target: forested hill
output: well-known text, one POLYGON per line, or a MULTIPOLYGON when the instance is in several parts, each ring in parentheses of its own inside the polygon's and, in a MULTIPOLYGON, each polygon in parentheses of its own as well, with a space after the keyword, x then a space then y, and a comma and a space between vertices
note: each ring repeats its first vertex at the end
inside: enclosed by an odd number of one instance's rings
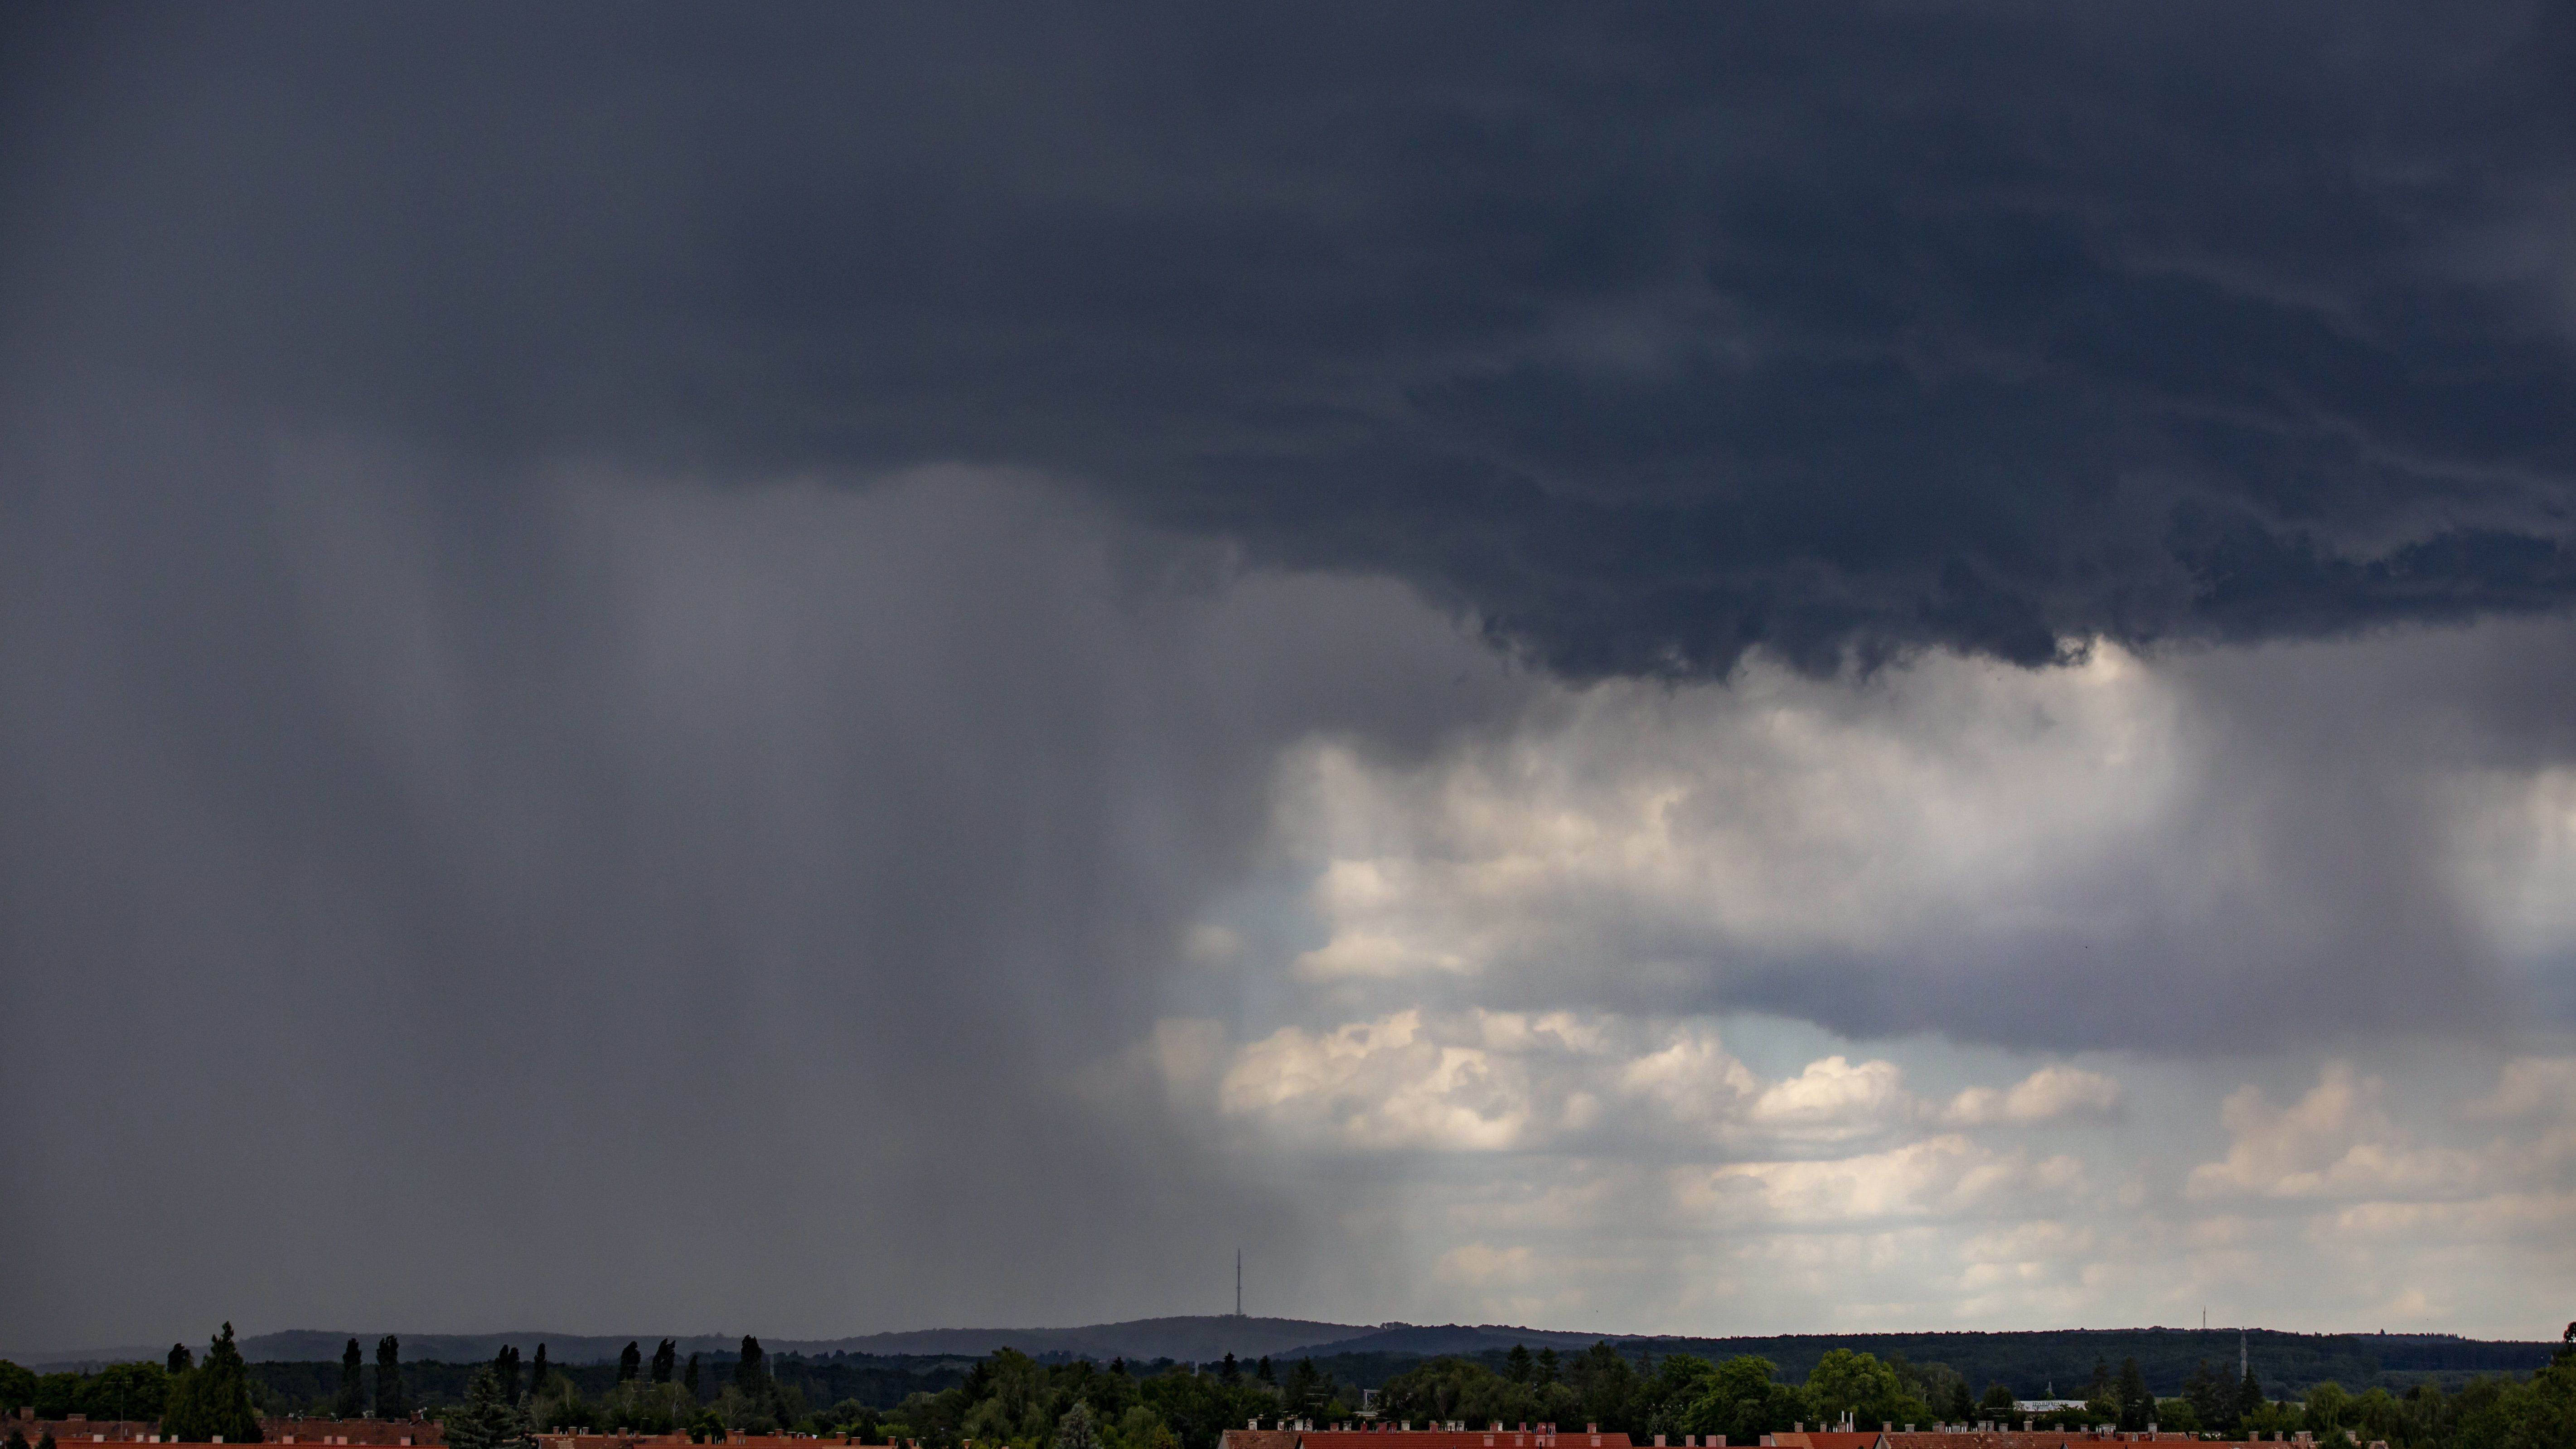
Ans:
MULTIPOLYGON (((819 1358, 833 1355, 981 1357, 1006 1346, 1032 1354, 1067 1354, 1097 1358, 1215 1360, 1230 1352, 1251 1359, 1372 1332, 1363 1326, 1255 1316, 1202 1315, 1058 1328, 947 1328, 899 1331, 823 1340, 804 1340, 762 1336, 770 1351, 819 1358)), ((506 1344, 530 1353, 538 1342, 547 1345, 551 1362, 561 1365, 612 1363, 631 1339, 650 1349, 666 1334, 580 1335, 529 1330, 482 1334, 398 1334, 403 1361, 469 1362, 488 1359, 506 1344)), ((372 1346, 384 1330, 290 1330, 247 1337, 241 1345, 245 1358, 255 1363, 336 1360, 346 1339, 353 1336, 372 1346)), ((740 1344, 740 1333, 676 1335, 678 1353, 732 1354, 740 1344)))
MULTIPOLYGON (((1747 1354, 1770 1359, 1785 1380, 1801 1380, 1829 1350, 1841 1348, 1948 1369, 1979 1390, 2000 1382, 2018 1397, 2082 1396, 2097 1364, 2115 1370, 2134 1357, 2153 1393, 2175 1396, 2202 1362, 2234 1380, 2239 1340, 2232 1330, 2145 1329, 2010 1333, 1937 1333, 1616 1340, 1621 1355, 1633 1361, 1685 1353, 1716 1361, 1747 1354)), ((2246 1338, 2251 1364, 2269 1394, 2290 1399, 2329 1379, 2351 1390, 2429 1380, 2453 1387, 2477 1374, 2526 1373, 2546 1365, 2556 1345, 2400 1335, 2306 1335, 2254 1330, 2246 1338)), ((1501 1372, 1514 1345, 1564 1350, 1567 1335, 1538 1335, 1505 1328, 1453 1326, 1435 1329, 1392 1329, 1273 1356, 1282 1365, 1307 1357, 1331 1380, 1357 1388, 1374 1388, 1438 1355, 1461 1355, 1501 1372)), ((913 1393, 935 1393, 965 1379, 979 1356, 968 1354, 874 1355, 842 1352, 816 1355, 772 1353, 768 1371, 815 1406, 851 1401, 888 1410, 913 1393)), ((337 1359, 253 1364, 253 1375, 280 1411, 325 1402, 339 1379, 337 1359)), ((413 1396, 432 1405, 457 1401, 479 1362, 407 1362, 404 1376, 413 1396)), ((593 1399, 604 1394, 616 1379, 613 1363, 556 1366, 593 1399)), ((707 1393, 729 1380, 736 1354, 701 1352, 707 1393)), ((1173 1359, 1138 1355, 1128 1360, 1140 1373, 1160 1370, 1173 1359)), ((1056 1348, 1039 1356, 1057 1362, 1084 1356, 1056 1348)))
MULTIPOLYGON (((2002 1382, 2024 1398, 2043 1397, 2052 1383, 2060 1395, 2080 1396, 2097 1360, 2115 1367, 2134 1356, 2154 1392, 2175 1395, 2201 1361, 2234 1372, 2240 1339, 2235 1330, 2150 1329, 2006 1333, 1924 1333, 1628 1340, 1623 1349, 1686 1353, 1717 1359, 1749 1354, 1769 1358, 1786 1374, 1805 1375, 1826 1352, 1839 1348, 1948 1366, 1976 1385, 2002 1382)), ((2244 1340, 2253 1371, 2274 1394, 2287 1395, 2328 1379, 2350 1386, 2423 1375, 2451 1378, 2504 1371, 2526 1373, 2547 1365, 2558 1343, 2474 1340, 2426 1335, 2310 1335, 2253 1329, 2244 1340)))

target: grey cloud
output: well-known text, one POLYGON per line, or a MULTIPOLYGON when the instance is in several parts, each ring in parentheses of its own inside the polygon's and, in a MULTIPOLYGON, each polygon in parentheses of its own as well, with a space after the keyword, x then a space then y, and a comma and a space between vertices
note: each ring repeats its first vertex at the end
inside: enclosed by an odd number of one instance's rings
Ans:
MULTIPOLYGON (((1405 600, 1407 588, 1562 674, 1719 674, 1758 644, 1810 670, 1940 645, 2031 663, 2072 637, 2243 642, 2564 607, 2575 363, 2563 242, 2571 30, 2556 8, 1807 7, 1794 11, 1028 9, 16 8, 0 16, 0 993, 15 1036, 0 1144, 54 1188, 0 1195, 13 1341, 188 1331, 210 1320, 628 1323, 795 1333, 979 1316, 1083 1319, 1171 1309, 1193 1263, 1263 1234, 1318 1300, 1404 1268, 1319 1248, 1318 1185, 1213 1162, 1144 1106, 1103 1113, 1064 1084, 1176 995, 1229 989, 1174 972, 1179 932, 1262 863, 1269 770, 1283 744, 1320 729, 1421 758, 1462 727, 1509 729, 1534 686, 1405 600)), ((2559 633, 2441 635, 2276 709, 2272 655, 2168 654, 2245 734, 2230 760, 2299 903, 2372 899, 2287 971, 2240 954, 2175 968, 2236 1022, 2283 1020, 2341 979, 2335 942, 2370 947, 2354 1021, 2472 1016, 2496 997, 2398 967, 2469 939, 2425 885, 2400 780, 2340 791, 2341 711, 2447 691, 2470 724, 2402 736, 2479 760, 2565 757, 2559 633)), ((2067 1001, 2106 976, 2051 949, 1977 962, 1788 962, 1773 979, 1529 983, 1530 1000, 1787 1006, 1860 1031, 1985 1021, 1975 991, 2067 1001)), ((2102 1040, 2175 974, 2092 993, 2102 1040)))
POLYGON ((0 1203, 10 1342, 164 1340, 206 1325, 667 1326, 783 1334, 958 1321, 1072 1320, 1222 1303, 1231 1248, 1264 1246, 1272 1303, 1331 1292, 1348 1261, 1319 1251, 1305 1191, 1214 1165, 1146 1099, 1103 1107, 1071 1087, 1159 1009, 1195 911, 1257 859, 1269 758, 1306 729, 1346 729, 1414 750, 1522 686, 1389 583, 1238 576, 1221 552, 1116 525, 1062 490, 948 470, 866 489, 787 482, 744 491, 559 476, 494 492, 507 502, 460 513, 439 467, 344 445, 262 447, 222 424, 163 420, 75 430, 118 446, 72 460, 14 453, 14 519, 0 553, 0 1012, 12 1024, 5 1157, 26 1171, 0 1203))
POLYGON ((1804 7, 1792 12, 1301 9, 1294 17, 1143 7, 1104 16, 950 6, 929 17, 828 9, 416 12, 166 10, 22 17, 4 243, 25 295, 9 343, 16 375, 65 387, 138 371, 243 412, 500 458, 613 455, 734 475, 802 463, 877 466, 961 457, 1079 476, 1154 519, 1238 538, 1259 559, 1392 573, 1564 672, 1721 672, 1757 644, 1814 667, 1939 644, 2041 662, 2073 637, 2242 640, 2565 606, 2576 359, 2559 250, 2539 243, 2570 179, 2569 22, 2553 7, 2444 8, 1804 7))

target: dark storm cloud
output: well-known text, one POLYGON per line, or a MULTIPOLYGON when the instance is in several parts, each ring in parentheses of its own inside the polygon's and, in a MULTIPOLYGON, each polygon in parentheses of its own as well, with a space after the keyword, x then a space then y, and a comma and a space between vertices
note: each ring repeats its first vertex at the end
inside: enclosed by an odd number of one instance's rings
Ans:
POLYGON ((716 473, 963 457, 1078 475, 1154 518, 1240 537, 1258 558, 1395 573, 1563 671, 1718 671, 1758 643, 1812 665, 1938 643, 2039 662, 2072 637, 2237 640, 2562 606, 2576 587, 2568 514, 2576 430, 2576 275, 2562 245, 2576 136, 2571 25, 2558 7, 1803 7, 1775 10, 1130 9, 1111 15, 941 7, 932 16, 849 10, 169 11, 18 17, 6 176, 14 373, 26 385, 135 374, 300 428, 382 430, 465 455, 687 458, 716 473))
MULTIPOLYGON (((1257 868, 1279 751, 1318 730, 1425 754, 1461 725, 1506 729, 1535 688, 1401 598, 1399 582, 1565 673, 1721 671, 1758 643, 1810 668, 1942 643, 2035 662, 2072 636, 2243 641, 2564 605, 2576 430, 2569 28, 2556 9, 1922 8, 1620 11, 494 8, 36 9, 0 14, 0 994, 12 1036, 0 1253, 13 1341, 191 1337, 212 1322, 801 1332, 1187 1309, 1248 1236, 1319 1313, 1402 1282, 1348 1184, 1256 1180, 1099 1073, 1165 1008, 1223 1017, 1177 940, 1257 868)), ((2420 882, 2422 848, 2370 832, 2404 803, 2337 785, 2292 730, 2246 746, 2317 770, 2270 839, 2373 843, 2298 876, 2301 901, 2372 896, 2334 939, 2443 947, 2456 921, 2380 930, 2420 882)), ((2040 951, 1958 971, 1939 1010, 1840 961, 1750 994, 1862 1029, 1963 1019, 1986 989, 2086 991, 2085 971, 2040 951)), ((2563 709, 2504 653, 2474 671, 2495 757, 2560 759, 2563 709)), ((2228 655, 2195 679, 2214 696, 2260 699, 2270 676, 2228 655)), ((2291 973, 2242 1014, 2275 1022, 2305 1010, 2291 973)), ((2364 1002, 2385 1022, 2422 1000, 2410 977, 2364 1002)))

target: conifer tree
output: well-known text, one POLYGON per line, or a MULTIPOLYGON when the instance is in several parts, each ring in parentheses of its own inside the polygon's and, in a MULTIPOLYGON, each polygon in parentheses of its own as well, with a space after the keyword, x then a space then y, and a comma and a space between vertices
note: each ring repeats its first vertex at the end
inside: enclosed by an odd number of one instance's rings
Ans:
POLYGON ((397 1336, 387 1335, 380 1338, 376 1351, 376 1377, 375 1410, 377 1417, 385 1419, 401 1419, 409 1416, 412 1411, 404 1386, 399 1359, 400 1346, 397 1336))
POLYGON ((469 1388, 466 1405, 447 1416, 445 1440, 450 1449, 528 1449, 527 1419, 515 1401, 515 1393, 506 1391, 497 1365, 477 1372, 469 1388))
POLYGON ((666 1384, 671 1381, 676 1361, 676 1347, 673 1340, 664 1339, 653 1355, 651 1361, 651 1381, 657 1384, 666 1384))
POLYGON ((167 1359, 167 1372, 176 1375, 189 1371, 193 1366, 193 1356, 184 1343, 173 1343, 167 1359))
POLYGON ((1224 1355, 1219 1367, 1218 1378, 1221 1383, 1231 1385, 1240 1381, 1240 1370, 1236 1357, 1231 1351, 1224 1355))
POLYGON ((520 1393, 520 1356, 514 1345, 504 1345, 496 1354, 492 1367, 496 1389, 508 1403, 516 1404, 520 1393))
POLYGON ((2146 1388, 2142 1372, 2135 1357, 2124 1358, 2116 1389, 2121 1429, 2131 1431, 2143 1430, 2154 1410, 2155 1401, 2146 1388))
POLYGON ((354 1336, 347 1340, 342 1357, 339 1387, 334 1403, 334 1416, 341 1419, 360 1418, 364 1412, 363 1357, 359 1342, 354 1336))
POLYGON ((1525 1385, 1530 1382, 1533 1370, 1532 1356, 1525 1344, 1516 1343, 1506 1357, 1506 1378, 1515 1385, 1525 1385))
MULTIPOLYGON (((621 1383, 632 1381, 639 1377, 643 1360, 638 1341, 630 1341, 621 1353, 618 1364, 617 1381, 621 1383)), ((540 1353, 542 1358, 543 1348, 541 1344, 540 1353)))
MULTIPOLYGON (((531 1372, 529 1391, 532 1396, 543 1396, 549 1371, 546 1345, 541 1342, 538 1347, 531 1372)), ((622 1374, 621 1378, 632 1376, 622 1374)), ((629 1351, 634 1347, 630 1344, 629 1351)))
POLYGON ((205 1364, 181 1377, 165 1399, 162 1422, 164 1436, 186 1442, 207 1442, 220 1435, 227 1444, 259 1442, 258 1417, 251 1401, 248 1370, 235 1344, 232 1326, 227 1322, 212 1343, 205 1364))
POLYGON ((1258 1382, 1269 1385, 1275 1385, 1276 1381, 1272 1364, 1268 1356, 1264 1355, 1257 1362, 1255 1376, 1258 1382))
POLYGON ((742 1340, 734 1381, 747 1397, 758 1400, 767 1378, 764 1353, 756 1337, 746 1335, 742 1340))
POLYGON ((1554 1347, 1545 1347, 1536 1357, 1536 1382, 1542 1385, 1554 1384, 1558 1381, 1560 1369, 1559 1357, 1554 1347))
POLYGON ((690 1355, 685 1371, 684 1385, 693 1402, 703 1402, 700 1390, 699 1355, 694 1352, 690 1355))

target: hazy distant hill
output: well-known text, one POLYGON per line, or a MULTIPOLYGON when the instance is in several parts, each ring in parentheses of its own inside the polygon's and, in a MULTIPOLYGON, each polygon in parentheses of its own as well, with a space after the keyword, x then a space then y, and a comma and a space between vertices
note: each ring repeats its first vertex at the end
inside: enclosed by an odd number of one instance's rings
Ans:
MULTIPOLYGON (((1422 1357, 1456 1353, 1497 1362, 1517 1343, 1569 1353, 1605 1338, 1629 1354, 1686 1352, 1718 1360, 1742 1353, 1768 1357, 1790 1379, 1801 1378, 1828 1349, 1839 1347, 1947 1365, 1977 1386, 2000 1381, 2028 1398, 2083 1381, 2096 1361, 2136 1357, 2153 1390, 2172 1394, 2201 1362, 2232 1372, 2240 1346, 2237 1331, 2162 1328, 1985 1333, 1959 1332, 1688 1338, 1536 1330, 1504 1325, 1349 1325, 1278 1318, 1198 1316, 1055 1328, 924 1329, 824 1340, 762 1339, 772 1355, 827 1359, 836 1354, 891 1360, 874 1370, 936 1389, 962 1365, 935 1359, 972 1359, 1006 1346, 1030 1353, 1208 1363, 1230 1352, 1241 1358, 1314 1356, 1345 1381, 1370 1387, 1422 1357)), ((2256 1329, 2245 1338, 2256 1374, 2276 1393, 2289 1393, 2329 1377, 2353 1389, 2375 1382, 2397 1387, 2424 1376, 2455 1383, 2478 1373, 2527 1372, 2548 1363, 2556 1342, 2489 1342, 2442 1335, 2303 1335, 2256 1329)), ((662 1335, 575 1335, 523 1330, 512 1334, 401 1334, 404 1360, 467 1364, 490 1358, 505 1342, 531 1357, 541 1342, 553 1363, 568 1366, 611 1363, 631 1338, 649 1354, 662 1335)), ((245 1357, 266 1365, 335 1365, 346 1339, 355 1336, 371 1362, 377 1332, 294 1330, 244 1339, 245 1357)), ((13 1355, 40 1370, 160 1356, 166 1348, 13 1355)), ((722 1372, 739 1347, 738 1333, 679 1336, 678 1352, 703 1354, 722 1372)))
MULTIPOLYGON (((1364 1326, 1273 1318, 1213 1315, 1058 1328, 951 1328, 899 1331, 821 1341, 762 1337, 763 1348, 771 1353, 982 1356, 1004 1346, 1035 1354, 1060 1352, 1101 1358, 1215 1360, 1230 1352, 1250 1358, 1373 1332, 1364 1326)), ((507 1343, 529 1356, 543 1342, 553 1363, 578 1364, 613 1361, 629 1341, 637 1341, 648 1355, 664 1334, 574 1335, 531 1330, 482 1334, 399 1334, 403 1359, 462 1362, 489 1358, 507 1343)), ((244 1357, 259 1362, 337 1360, 350 1336, 358 1337, 371 1363, 377 1332, 290 1330, 243 1339, 244 1357)), ((740 1334, 701 1334, 678 1337, 677 1352, 730 1355, 738 1350, 740 1334)))

